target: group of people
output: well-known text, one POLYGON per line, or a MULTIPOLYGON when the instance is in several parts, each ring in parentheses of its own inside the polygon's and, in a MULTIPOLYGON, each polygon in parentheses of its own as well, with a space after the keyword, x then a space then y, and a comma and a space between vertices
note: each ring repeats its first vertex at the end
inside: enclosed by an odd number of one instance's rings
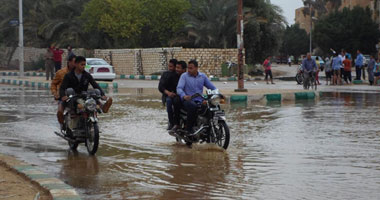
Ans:
POLYGON ((340 54, 334 52, 334 56, 331 60, 327 58, 328 61, 326 65, 327 67, 331 66, 332 70, 332 74, 334 75, 333 83, 334 85, 343 84, 343 80, 348 84, 352 84, 352 67, 355 66, 356 76, 355 80, 361 80, 362 74, 365 81, 365 69, 367 69, 368 76, 368 80, 370 85, 376 85, 376 81, 380 79, 380 70, 378 62, 376 62, 375 58, 372 54, 369 59, 366 63, 366 59, 360 51, 361 50, 357 50, 357 55, 355 60, 352 60, 352 56, 343 49, 340 54))
POLYGON ((325 70, 326 80, 326 85, 341 85, 345 82, 347 84, 352 84, 352 67, 355 66, 356 74, 356 80, 361 80, 361 76, 363 75, 363 79, 365 79, 365 69, 367 66, 367 69, 369 84, 372 85, 376 84, 379 79, 380 81, 380 62, 376 62, 376 61, 373 55, 370 56, 370 60, 366 64, 365 58, 361 52, 357 49, 357 55, 355 60, 353 60, 351 54, 346 52, 344 49, 339 53, 333 51, 334 55, 330 58, 327 57, 325 61, 326 61, 324 66, 320 65, 318 58, 318 56, 315 60, 311 58, 311 54, 309 52, 306 57, 302 63, 302 69, 304 73, 304 77, 315 76, 318 84, 320 84, 319 80, 318 75, 320 71, 325 70))
POLYGON ((169 122, 168 127, 169 133, 173 135, 180 127, 180 112, 181 108, 185 109, 187 113, 186 128, 187 134, 191 134, 194 132, 193 128, 196 122, 198 105, 202 102, 201 96, 193 98, 193 95, 203 93, 203 88, 205 87, 209 89, 215 90, 216 88, 211 82, 205 74, 198 71, 198 62, 194 60, 189 61, 188 64, 184 61, 178 61, 175 59, 170 59, 168 66, 168 71, 163 73, 159 82, 158 89, 162 94, 162 100, 167 109, 169 122))
POLYGON ((112 104, 112 97, 106 97, 104 92, 93 78, 91 74, 85 71, 86 61, 84 57, 71 54, 68 59, 67 63, 67 67, 62 68, 56 72, 51 84, 51 92, 54 97, 58 102, 57 118, 62 130, 65 128, 64 123, 64 109, 68 106, 66 101, 69 97, 66 95, 66 91, 68 88, 72 88, 76 94, 81 94, 82 91, 87 91, 90 83, 94 89, 98 89, 101 94, 101 99, 105 101, 105 104, 100 105, 103 113, 107 113, 112 104))
MULTIPOLYGON (((46 80, 49 80, 49 76, 51 80, 53 80, 55 73, 59 71, 62 67, 62 56, 64 52, 61 48, 60 50, 59 47, 50 46, 47 50, 44 57, 45 61, 45 68, 46 76, 46 80)), ((68 54, 67 57, 69 58, 71 56, 75 55, 72 50, 72 48, 69 44, 67 47, 68 54)))

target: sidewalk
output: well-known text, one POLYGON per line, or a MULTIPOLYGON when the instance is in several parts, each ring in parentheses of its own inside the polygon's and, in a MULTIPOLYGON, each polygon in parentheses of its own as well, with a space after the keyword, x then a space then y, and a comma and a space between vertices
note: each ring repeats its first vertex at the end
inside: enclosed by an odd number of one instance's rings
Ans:
POLYGON ((78 195, 74 189, 67 185, 62 181, 47 174, 46 174, 39 170, 34 166, 32 166, 27 163, 18 160, 13 157, 0 154, 0 199, 15 200, 79 200, 81 199, 78 195))
POLYGON ((49 192, 41 187, 37 184, 33 183, 27 178, 19 173, 9 165, 17 165, 21 166, 23 164, 12 157, 6 156, 0 154, 0 199, 17 200, 31 200, 35 199, 48 200, 52 199, 52 198, 49 192))

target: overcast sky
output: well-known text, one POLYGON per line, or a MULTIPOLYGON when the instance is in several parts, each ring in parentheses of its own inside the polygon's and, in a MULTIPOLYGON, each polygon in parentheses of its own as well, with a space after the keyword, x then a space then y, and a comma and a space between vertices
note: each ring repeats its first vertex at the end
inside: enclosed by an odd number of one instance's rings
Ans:
POLYGON ((271 3, 279 6, 283 9, 283 13, 287 20, 289 24, 290 25, 295 23, 294 19, 295 17, 295 9, 296 9, 303 6, 302 0, 271 0, 271 3))

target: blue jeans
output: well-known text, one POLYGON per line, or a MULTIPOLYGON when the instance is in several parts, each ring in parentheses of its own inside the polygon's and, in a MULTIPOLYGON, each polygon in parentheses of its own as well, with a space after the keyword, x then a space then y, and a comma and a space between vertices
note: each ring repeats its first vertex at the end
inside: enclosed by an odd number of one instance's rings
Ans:
POLYGON ((198 106, 197 103, 196 103, 192 101, 183 101, 183 103, 184 107, 187 112, 187 122, 186 127, 187 131, 192 132, 192 129, 196 121, 197 114, 197 110, 198 106))
POLYGON ((170 125, 179 125, 180 112, 181 106, 181 102, 179 97, 177 96, 173 98, 169 97, 166 97, 166 105, 168 116, 169 121, 170 125))
POLYGON ((361 80, 361 68, 363 67, 359 66, 356 66, 356 80, 361 80))

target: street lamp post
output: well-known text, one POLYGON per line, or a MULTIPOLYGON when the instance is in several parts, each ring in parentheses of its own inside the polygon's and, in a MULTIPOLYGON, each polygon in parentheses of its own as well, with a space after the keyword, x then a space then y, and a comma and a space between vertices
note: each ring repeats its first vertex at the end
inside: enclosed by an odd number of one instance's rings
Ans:
POLYGON ((20 77, 24 77, 24 52, 23 35, 23 9, 22 0, 19 0, 19 53, 20 51, 19 58, 19 63, 20 77))
POLYGON ((312 5, 310 0, 309 5, 310 20, 310 44, 309 48, 310 47, 309 51, 312 55, 312 27, 313 29, 312 24, 312 19, 313 21, 312 15, 312 11, 311 7, 312 5))
POLYGON ((238 7, 237 26, 237 38, 238 58, 238 89, 235 90, 235 92, 247 92, 247 89, 244 89, 244 78, 243 63, 244 63, 243 59, 244 39, 244 30, 243 11, 243 0, 237 0, 238 2, 238 7))

